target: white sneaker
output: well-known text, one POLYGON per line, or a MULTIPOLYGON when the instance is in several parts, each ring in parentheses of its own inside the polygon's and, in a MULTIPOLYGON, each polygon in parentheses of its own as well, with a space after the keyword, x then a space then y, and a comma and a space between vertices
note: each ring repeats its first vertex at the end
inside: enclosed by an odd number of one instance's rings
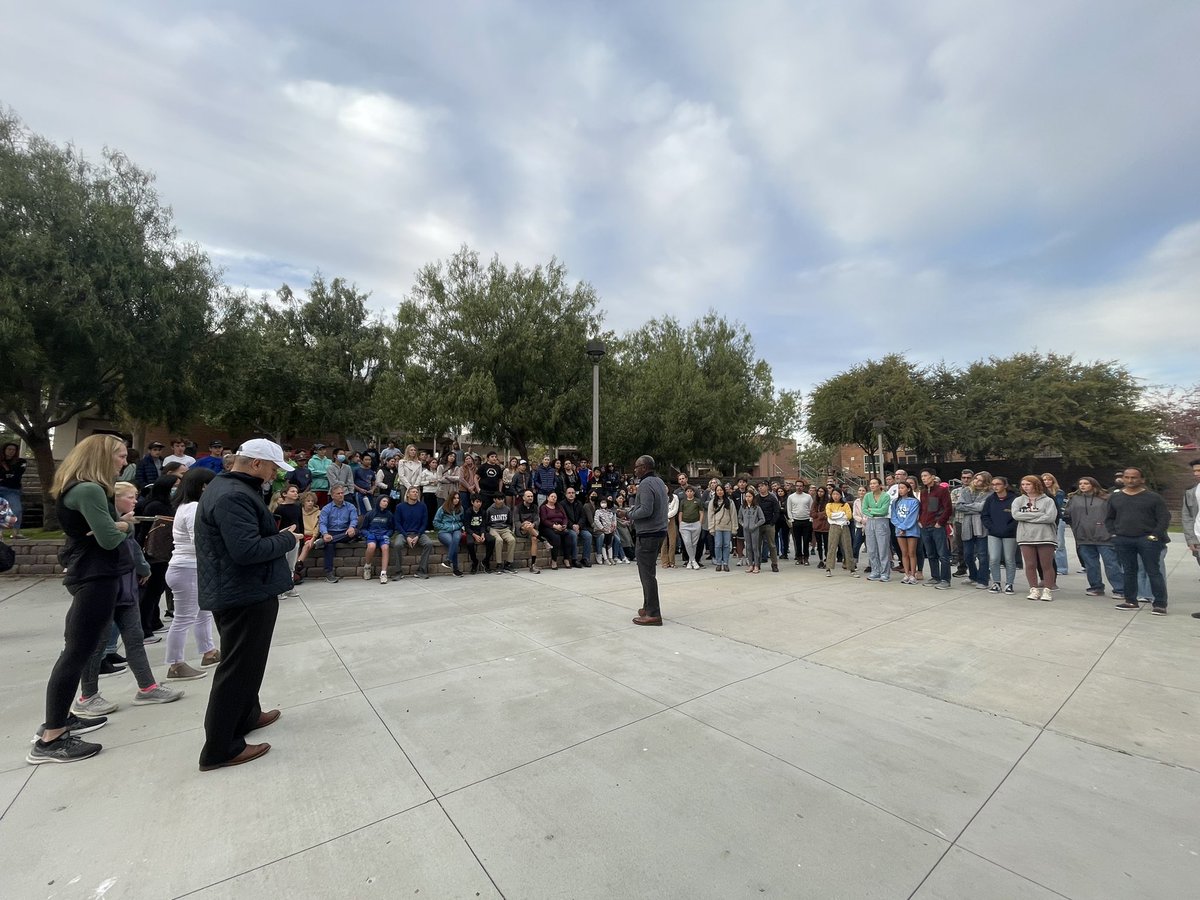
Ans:
POLYGON ((1033 600, 1040 600, 1042 595, 1042 589, 1035 587, 1031 588, 1026 597, 1026 599, 1033 600))
POLYGON ((371 565, 364 565, 362 574, 364 580, 370 580, 371 576, 371 565))
POLYGON ((1053 594, 1050 588, 1042 588, 1040 598, 1043 601, 1053 601, 1053 594))
POLYGON ((386 571, 381 571, 379 578, 380 584, 388 584, 388 575, 386 571))

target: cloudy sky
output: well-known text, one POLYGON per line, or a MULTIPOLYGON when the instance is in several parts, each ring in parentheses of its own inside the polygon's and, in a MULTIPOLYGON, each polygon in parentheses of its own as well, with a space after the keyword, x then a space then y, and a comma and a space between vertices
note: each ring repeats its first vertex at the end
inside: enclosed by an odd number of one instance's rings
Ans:
POLYGON ((598 290, 608 326, 622 331, 662 313, 689 319, 711 308, 746 322, 781 386, 802 389, 859 361, 897 349, 919 360, 957 363, 1034 348, 1122 361, 1150 384, 1191 384, 1200 376, 1200 3, 1184 0, 1059 0, 875 2, 611 2, 267 3, 5 3, 0 98, 38 132, 94 152, 109 144, 155 172, 184 236, 205 246, 232 284, 256 291, 306 283, 315 269, 353 279, 386 312, 411 288, 415 270, 466 245, 530 265, 557 256, 598 290))

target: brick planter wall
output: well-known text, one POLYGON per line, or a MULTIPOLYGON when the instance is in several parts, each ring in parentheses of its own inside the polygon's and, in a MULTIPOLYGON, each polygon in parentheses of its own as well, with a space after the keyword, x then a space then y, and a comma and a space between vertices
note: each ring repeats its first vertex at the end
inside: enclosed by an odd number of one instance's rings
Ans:
MULTIPOLYGON (((57 561, 57 555, 63 543, 61 540, 47 541, 13 541, 9 544, 16 552, 16 564, 12 569, 0 576, 61 575, 61 567, 57 561)), ((337 546, 333 569, 339 577, 361 577, 365 543, 360 540, 337 546)), ((440 564, 445 557, 445 548, 435 538, 429 561, 430 576, 453 574, 450 570, 442 568, 440 564)), ((306 561, 305 578, 319 578, 324 576, 322 551, 314 551, 306 561)), ((517 543, 514 564, 519 567, 528 563, 529 541, 519 538, 517 543)), ((419 556, 416 552, 406 552, 404 556, 403 575, 415 574, 419 556)), ((463 546, 459 554, 460 570, 469 571, 470 560, 463 546)), ((393 551, 388 573, 393 576, 401 573, 397 560, 399 555, 393 551)), ((549 552, 543 548, 538 551, 539 567, 547 567, 550 561, 549 552)), ((378 574, 379 557, 378 551, 373 562, 376 578, 378 574)), ((480 551, 481 563, 484 554, 480 551)))
POLYGON ((15 551, 16 559, 14 567, 2 575, 17 576, 42 575, 51 575, 62 572, 57 560, 57 554, 63 543, 61 540, 41 541, 23 540, 15 540, 6 543, 15 551))

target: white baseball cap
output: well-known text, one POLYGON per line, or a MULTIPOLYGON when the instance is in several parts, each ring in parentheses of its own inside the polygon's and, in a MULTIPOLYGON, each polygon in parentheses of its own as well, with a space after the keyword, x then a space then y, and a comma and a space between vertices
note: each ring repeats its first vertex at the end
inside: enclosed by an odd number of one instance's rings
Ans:
POLYGON ((267 439, 253 439, 243 443, 236 451, 236 456, 269 461, 285 471, 292 471, 295 466, 285 461, 282 449, 279 445, 267 439))

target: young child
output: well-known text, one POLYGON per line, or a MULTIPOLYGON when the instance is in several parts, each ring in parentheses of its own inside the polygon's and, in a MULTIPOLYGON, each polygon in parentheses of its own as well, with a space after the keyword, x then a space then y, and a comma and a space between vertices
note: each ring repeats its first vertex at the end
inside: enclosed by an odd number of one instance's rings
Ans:
POLYGON ((607 497, 599 497, 599 507, 596 511, 594 522, 599 542, 601 563, 612 565, 616 564, 613 551, 613 546, 616 539, 617 523, 617 514, 609 508, 609 501, 607 497))
POLYGON ((363 533, 367 543, 363 569, 363 577, 365 581, 371 578, 372 560, 377 547, 380 553, 380 567, 379 580, 380 584, 387 584, 391 536, 394 529, 394 520, 390 497, 385 494, 377 498, 377 503, 373 509, 369 507, 363 518, 363 533))
MULTIPOLYGON (((134 533, 130 532, 118 551, 131 556, 135 569, 122 577, 113 619, 121 633, 129 668, 135 675, 139 688, 132 701, 135 706, 173 702, 183 696, 183 691, 157 683, 145 653, 139 601, 140 597, 139 582, 150 576, 150 567, 137 543, 134 533)), ((107 632, 85 667, 81 679, 81 693, 71 708, 72 713, 83 718, 106 715, 117 710, 119 704, 108 701, 99 694, 98 681, 101 662, 104 656, 108 636, 107 632)), ((114 503, 118 516, 127 515, 134 510, 138 495, 136 484, 118 481, 114 487, 114 503)))

